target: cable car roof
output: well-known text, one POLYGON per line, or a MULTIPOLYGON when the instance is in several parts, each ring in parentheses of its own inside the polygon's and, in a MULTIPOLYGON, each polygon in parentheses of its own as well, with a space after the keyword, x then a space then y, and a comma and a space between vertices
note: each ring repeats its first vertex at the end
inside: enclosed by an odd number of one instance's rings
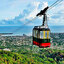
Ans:
POLYGON ((36 26, 32 29, 34 30, 45 31, 49 31, 51 30, 47 27, 49 26, 36 26))

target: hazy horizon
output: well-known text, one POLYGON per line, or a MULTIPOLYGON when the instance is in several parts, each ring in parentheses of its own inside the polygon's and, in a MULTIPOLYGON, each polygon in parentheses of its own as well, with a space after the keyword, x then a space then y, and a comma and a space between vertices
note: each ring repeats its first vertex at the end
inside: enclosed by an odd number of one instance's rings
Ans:
MULTIPOLYGON (((34 26, 0 26, 0 33, 13 33, 13 35, 24 35, 22 34, 31 35, 32 34, 32 30, 34 26)), ((50 29, 52 33, 64 33, 64 26, 49 26, 50 29)))

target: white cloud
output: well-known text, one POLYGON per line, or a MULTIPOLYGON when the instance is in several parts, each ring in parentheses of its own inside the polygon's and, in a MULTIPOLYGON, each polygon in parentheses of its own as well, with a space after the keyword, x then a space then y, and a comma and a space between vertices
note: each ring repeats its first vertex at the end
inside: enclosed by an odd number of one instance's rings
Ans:
POLYGON ((33 4, 35 7, 35 8, 27 17, 27 19, 30 19, 36 17, 36 14, 39 12, 38 7, 40 3, 41 2, 33 2, 33 4))
MULTIPOLYGON (((24 23, 31 19, 32 19, 37 16, 36 15, 37 13, 40 12, 40 10, 43 10, 46 7, 48 6, 48 2, 40 2, 38 1, 38 2, 36 1, 36 2, 29 3, 34 7, 34 9, 29 9, 29 8, 26 8, 27 10, 30 10, 29 14, 26 15, 24 15, 25 16, 20 18, 20 19, 17 19, 23 22, 24 23), (42 7, 38 8, 41 3, 42 7), (29 19, 26 21, 26 19, 29 19)), ((63 16, 61 15, 60 18, 57 18, 56 19, 51 17, 51 16, 55 16, 55 13, 64 13, 64 1, 56 6, 50 10, 48 10, 49 12, 48 13, 49 15, 48 16, 49 17, 49 21, 48 22, 52 25, 55 24, 55 25, 64 25, 64 21, 62 17, 64 17, 64 15, 63 16), (61 21, 61 22, 60 22, 61 21)), ((19 7, 20 5, 18 5, 18 3, 21 3, 21 2, 17 2, 17 1, 12 3, 13 5, 11 7, 12 9, 16 7, 19 7), (17 4, 16 6, 15 4, 17 4), (14 4, 13 3, 14 3, 14 4)), ((8 15, 10 15, 10 16, 13 15, 12 17, 10 17, 10 18, 14 19, 15 16, 14 16, 16 14, 17 17, 18 13, 20 14, 20 12, 14 14, 14 12, 10 13, 8 12, 9 14, 8 15), (13 18, 12 17, 13 17, 13 18)), ((7 18, 5 18, 5 20, 8 20, 8 17, 7 18)), ((42 17, 39 17, 39 19, 42 19, 42 17)), ((30 24, 30 25, 34 25, 34 24, 30 24)), ((20 0, 21 1, 21 0, 20 0)), ((26 12, 27 13, 27 12, 26 12)), ((59 15, 58 16, 59 16, 59 15)))
POLYGON ((5 18, 5 20, 9 20, 9 18, 5 18))
POLYGON ((50 10, 48 13, 50 15, 49 19, 50 17, 49 21, 49 24, 52 25, 64 25, 64 1, 62 2, 50 10), (53 15, 54 17, 57 16, 57 18, 52 18, 53 15), (62 13, 63 13, 63 14, 62 15, 62 13))
POLYGON ((32 2, 33 6, 34 5, 37 9, 40 3, 41 2, 39 2, 32 2))
POLYGON ((26 17, 19 19, 22 23, 22 20, 24 22, 26 17))
MULTIPOLYGON (((34 6, 35 4, 35 8, 27 17, 27 19, 30 19, 36 17, 37 13, 41 12, 39 11, 42 10, 46 7, 48 6, 48 2, 43 2, 43 4, 41 8, 42 9, 38 9, 39 4, 41 4, 41 2, 33 2, 34 6)), ((40 19, 42 18, 41 16, 40 19)))
MULTIPOLYGON (((28 19, 29 21, 33 21, 31 20, 34 19, 36 17, 37 13, 38 13, 46 7, 48 6, 48 3, 47 2, 43 2, 43 4, 40 2, 32 2, 32 5, 35 7, 34 10, 33 10, 27 15, 23 18, 20 19, 21 22, 22 20, 25 24, 25 20, 28 19), (40 9, 38 8, 41 3, 42 7, 40 9)), ((27 25, 29 26, 33 26, 35 24, 33 23, 29 24, 27 25)), ((43 18, 43 16, 39 16, 41 17, 37 17, 42 20, 43 18)), ((27 21, 26 20, 26 22, 27 22, 27 21)))
POLYGON ((51 25, 64 25, 64 21, 63 17, 59 17, 61 18, 52 18, 47 22, 51 25))
POLYGON ((36 14, 39 12, 38 7, 40 3, 41 2, 32 2, 31 5, 35 7, 34 10, 30 11, 32 12, 28 14, 30 15, 27 15, 23 18, 20 19, 20 21, 24 21, 26 19, 30 20, 36 17, 36 14))
POLYGON ((36 15, 39 11, 36 7, 27 17, 27 19, 30 19, 36 17, 36 15))
POLYGON ((43 6, 42 7, 43 9, 48 6, 48 2, 43 2, 43 6))

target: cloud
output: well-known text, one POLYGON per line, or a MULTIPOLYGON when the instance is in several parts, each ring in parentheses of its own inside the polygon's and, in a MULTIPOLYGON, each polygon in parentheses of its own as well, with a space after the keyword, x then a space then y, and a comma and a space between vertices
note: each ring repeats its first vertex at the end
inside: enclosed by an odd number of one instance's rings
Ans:
MULTIPOLYGON (((26 22, 29 21, 35 17, 37 13, 42 9, 42 5, 46 6, 47 5, 47 3, 43 2, 43 4, 40 2, 39 1, 33 1, 30 4, 28 4, 28 6, 20 13, 18 11, 14 11, 12 12, 12 10, 16 8, 18 9, 19 6, 21 6, 21 4, 20 3, 22 3, 21 0, 18 1, 16 0, 16 1, 12 1, 11 3, 9 2, 10 4, 9 4, 9 10, 7 9, 8 10, 8 13, 7 13, 9 16, 8 17, 6 16, 3 21, 4 21, 2 24, 4 24, 5 21, 5 25, 12 25, 13 24, 13 25, 16 25, 17 24, 19 25, 21 23, 21 25, 26 22), (11 10, 11 14, 9 10, 11 10), (16 12, 18 12, 17 14, 16 12), (18 15, 18 14, 20 14, 18 15), (12 16, 12 15, 14 15, 12 16), (17 15, 15 16, 15 15, 17 15), (9 18, 9 17, 11 17, 9 18), (40 6, 41 5, 41 6, 40 6), (40 7, 40 8, 39 7, 40 7), (16 14, 15 13, 16 13, 16 14)), ((34 25, 34 24, 30 24, 30 25, 34 25)), ((25 3, 25 1, 23 1, 25 3)), ((41 17, 39 17, 41 19, 41 17)), ((6 13, 5 14, 6 14, 6 13)))
POLYGON ((38 7, 40 3, 41 2, 32 2, 33 6, 35 6, 35 9, 33 10, 32 11, 27 17, 27 19, 30 19, 36 17, 36 14, 39 12, 38 7))
POLYGON ((5 18, 5 20, 9 20, 9 18, 5 18))
POLYGON ((49 25, 64 25, 64 1, 62 1, 62 2, 50 10, 48 13, 50 16, 49 25))
POLYGON ((43 2, 43 6, 42 7, 43 9, 48 6, 48 2, 43 2))
MULTIPOLYGON (((30 8, 28 8, 29 6, 27 8, 23 10, 23 12, 14 18, 12 19, 5 18, 5 23, 8 22, 8 24, 12 24, 13 23, 13 24, 17 24, 18 23, 18 24, 21 23, 21 25, 29 21, 31 21, 31 19, 33 19, 34 17, 36 17, 36 14, 39 13, 41 9, 42 9, 47 6, 48 4, 47 2, 42 2, 42 3, 41 2, 38 2, 36 1, 36 2, 35 1, 31 3, 30 6, 33 7, 34 9, 30 9, 30 8), (42 5, 39 9, 39 6, 42 5), (42 3, 44 3, 42 4, 42 3), (43 6, 45 6, 43 7, 43 6)), ((28 26, 34 26, 34 25, 38 25, 37 22, 35 22, 36 20, 35 21, 33 20, 34 21, 34 23, 27 24, 28 26), (36 23, 36 24, 35 24, 36 23)), ((39 17, 38 20, 40 21, 39 19, 41 19, 42 20, 42 17, 39 17)), ((38 22, 38 23, 40 23, 38 22)))
POLYGON ((54 25, 58 25, 56 26, 60 25, 64 25, 64 19, 61 15, 59 18, 52 18, 48 21, 50 26, 51 24, 53 26, 54 25))
POLYGON ((48 6, 48 2, 43 2, 43 4, 40 2, 33 2, 33 4, 35 7, 34 11, 33 9, 32 11, 27 17, 27 19, 30 19, 36 17, 37 13, 41 12, 39 11, 42 10, 46 7, 48 6), (39 10, 39 5, 42 5, 42 8, 41 6, 39 10))
MULTIPOLYGON (((6 26, 7 25, 13 25, 11 24, 16 25, 21 25, 27 22, 28 21, 29 21, 35 17, 36 17, 37 12, 38 13, 46 7, 48 6, 48 2, 32 1, 34 2, 32 2, 26 6, 26 8, 20 13, 15 16, 12 17, 14 18, 10 19, 7 17, 5 19, 3 23, 2 23, 3 25, 5 21, 6 26)), ((63 18, 61 17, 64 17, 64 15, 62 14, 60 14, 59 13, 64 13, 64 1, 52 9, 47 11, 50 11, 46 13, 50 14, 48 15, 49 19, 48 21, 50 25, 64 25, 63 18), (58 14, 59 14, 60 15, 56 15, 58 14), (56 14, 54 13, 58 13, 56 14), (60 23, 60 21, 61 21, 61 22, 60 23)), ((40 25, 42 20, 42 17, 38 17, 37 20, 33 20, 34 22, 29 25, 28 23, 27 27, 28 26, 32 25, 30 26, 39 25, 40 25)), ((14 15, 14 11, 13 13, 12 11, 12 15, 14 15)), ((15 5, 17 3, 16 1, 15 5)), ((13 9, 15 7, 14 5, 13 9)), ((13 6, 13 5, 12 4, 12 6, 13 6)), ((8 13, 9 13, 9 12, 8 11, 8 13)), ((11 13, 10 12, 10 14, 11 14, 11 13)))
MULTIPOLYGON (((28 19, 28 21, 32 21, 30 20, 36 17, 37 13, 41 12, 39 11, 42 10, 49 5, 48 4, 47 2, 43 2, 43 4, 40 2, 32 2, 32 5, 35 7, 34 10, 31 11, 28 15, 21 19, 22 22, 22 20, 27 22, 26 19, 28 19), (39 7, 41 4, 42 6, 39 8, 39 7), (44 6, 44 7, 43 8, 43 6, 44 6)), ((34 21, 33 25, 32 23, 30 24, 31 26, 38 25, 42 24, 40 23, 41 24, 37 24, 37 22, 35 23, 36 20, 32 20, 33 21, 34 21)), ((42 16, 40 17, 38 17, 39 22, 38 23, 42 20, 42 16)))
POLYGON ((38 8, 38 7, 40 3, 41 2, 34 2, 36 1, 32 2, 35 7, 38 8))
MULTIPOLYGON (((39 11, 38 7, 40 3, 41 2, 32 2, 32 3, 28 5, 31 5, 27 7, 31 7, 30 6, 35 9, 26 8, 28 9, 25 11, 26 13, 22 12, 24 13, 24 17, 19 19, 21 20, 19 21, 23 22, 27 22, 28 21, 26 20, 31 21, 31 18, 32 20, 35 16, 36 18, 36 15, 39 11), (26 12, 26 11, 27 11, 28 12, 26 12)), ((24 11, 24 10, 23 9, 23 11, 24 11)))

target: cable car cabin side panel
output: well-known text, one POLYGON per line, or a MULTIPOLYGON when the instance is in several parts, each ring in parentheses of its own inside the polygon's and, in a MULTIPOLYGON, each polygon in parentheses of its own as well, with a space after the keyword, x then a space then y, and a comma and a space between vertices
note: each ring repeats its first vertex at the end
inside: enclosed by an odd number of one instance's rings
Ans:
POLYGON ((33 45, 36 45, 42 48, 49 47, 50 47, 51 43, 50 42, 50 30, 49 29, 47 30, 33 30, 33 45))
POLYGON ((33 38, 33 44, 38 46, 41 47, 50 47, 51 43, 50 44, 50 39, 41 39, 34 37, 33 38))

